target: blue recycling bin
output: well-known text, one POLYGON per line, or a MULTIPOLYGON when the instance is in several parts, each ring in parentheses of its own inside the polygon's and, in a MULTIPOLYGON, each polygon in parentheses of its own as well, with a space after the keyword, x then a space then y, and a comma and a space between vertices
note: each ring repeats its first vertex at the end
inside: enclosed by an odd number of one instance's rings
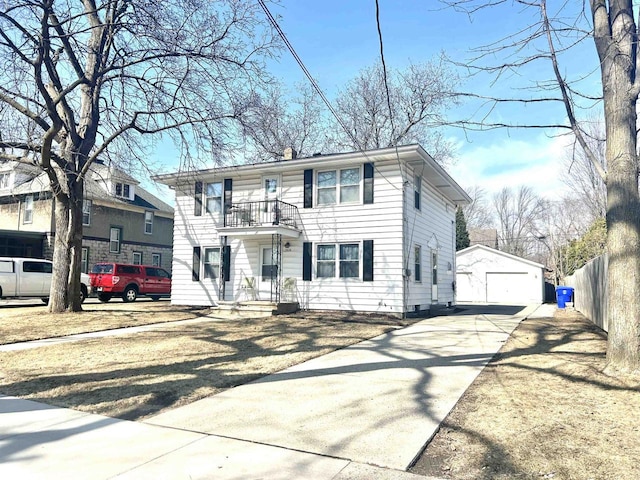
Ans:
POLYGON ((565 308, 567 302, 571 302, 574 290, 575 289, 571 287, 561 286, 557 286, 556 289, 557 304, 558 308, 565 308))

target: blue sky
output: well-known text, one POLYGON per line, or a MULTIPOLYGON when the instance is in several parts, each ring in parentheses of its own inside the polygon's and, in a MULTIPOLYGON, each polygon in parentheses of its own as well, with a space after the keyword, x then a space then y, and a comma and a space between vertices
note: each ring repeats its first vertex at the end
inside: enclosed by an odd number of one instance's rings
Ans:
MULTIPOLYGON (((288 39, 329 99, 333 99, 335 92, 363 68, 380 60, 374 0, 282 0, 268 5, 288 39)), ((442 51, 455 60, 463 62, 471 57, 470 49, 499 40, 531 23, 533 12, 509 3, 479 12, 472 18, 445 7, 438 0, 379 0, 386 66, 401 69, 409 63, 429 60, 442 51)), ((502 129, 483 132, 465 132, 451 127, 445 133, 457 146, 457 162, 448 171, 465 188, 479 183, 489 192, 494 192, 505 186, 529 185, 545 196, 556 196, 565 188, 560 179, 567 174, 562 164, 568 138, 555 136, 558 131, 522 129, 502 129)), ((541 64, 519 72, 509 72, 498 84, 491 84, 487 78, 476 78, 466 83, 462 89, 483 95, 512 96, 532 95, 527 91, 509 91, 527 85, 530 80, 551 78, 551 66, 541 64)), ((564 123, 565 113, 561 104, 538 106, 502 106, 494 112, 494 118, 510 123, 564 123)), ((597 57, 592 43, 589 39, 583 46, 562 59, 563 73, 585 76, 582 85, 593 91, 598 87, 597 57)), ((287 50, 283 50, 279 59, 270 62, 269 69, 274 76, 290 85, 306 80, 301 70, 287 50)), ((468 104, 450 112, 451 119, 466 118, 475 107, 468 104)), ((575 12, 568 12, 567 19, 575 18, 575 12)))
MULTIPOLYGON (((280 25, 306 66, 329 97, 361 69, 374 63, 380 59, 374 0, 283 0, 279 5, 270 5, 271 12, 279 18, 280 25)), ((455 60, 464 61, 472 57, 470 49, 496 41, 520 29, 531 21, 533 11, 525 11, 511 3, 479 12, 471 18, 446 7, 436 0, 379 0, 381 25, 387 66, 401 69, 409 63, 428 60, 442 51, 455 60)), ((481 183, 491 193, 504 187, 527 183, 545 196, 555 195, 564 187, 560 180, 565 173, 562 165, 567 138, 555 138, 556 131, 505 129, 474 133, 450 128, 446 133, 458 146, 458 162, 448 170, 463 187, 481 183)), ((541 65, 526 71, 505 76, 505 81, 493 86, 485 79, 475 79, 466 83, 464 90, 487 95, 522 96, 523 92, 510 92, 507 88, 523 86, 525 80, 536 77, 548 79, 552 72, 550 66, 541 65)), ((509 123, 546 122, 564 123, 565 113, 560 104, 541 107, 523 106, 500 108, 495 117, 509 123)), ((563 69, 589 76, 582 83, 595 89, 600 78, 595 69, 596 54, 592 42, 588 41, 568 58, 563 58, 563 69)), ((269 66, 274 74, 290 83, 304 80, 304 75, 286 50, 280 59, 269 66)), ((451 118, 465 118, 474 107, 467 105, 451 113, 451 118)))

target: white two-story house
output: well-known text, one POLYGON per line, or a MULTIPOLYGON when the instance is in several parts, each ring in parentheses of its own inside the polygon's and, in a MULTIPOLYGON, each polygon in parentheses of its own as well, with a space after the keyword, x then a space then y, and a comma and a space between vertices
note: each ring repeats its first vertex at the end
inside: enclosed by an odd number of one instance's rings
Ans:
POLYGON ((222 301, 238 302, 254 300, 297 303, 304 309, 351 310, 399 315, 429 312, 434 305, 447 305, 455 302, 455 208, 471 201, 463 189, 418 144, 401 147, 299 158, 289 149, 282 161, 161 175, 154 178, 176 190, 175 208, 172 303, 184 305, 215 305, 222 301))

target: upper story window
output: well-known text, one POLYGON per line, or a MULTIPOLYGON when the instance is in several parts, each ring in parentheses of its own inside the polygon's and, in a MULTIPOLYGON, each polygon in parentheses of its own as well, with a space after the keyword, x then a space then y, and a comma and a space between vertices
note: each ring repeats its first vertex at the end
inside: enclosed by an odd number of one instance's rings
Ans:
POLYGON ((83 213, 82 222, 83 226, 89 226, 91 223, 92 200, 85 199, 84 201, 83 199, 83 213))
POLYGON ((28 223, 32 223, 33 219, 33 203, 34 199, 33 195, 27 195, 25 198, 23 223, 27 224, 28 223))
POLYGON ((118 227, 110 227, 110 253, 120 253, 122 232, 122 229, 118 227))
POLYGON ((5 173, 0 173, 0 189, 8 189, 10 186, 10 180, 11 174, 12 173, 9 172, 5 173))
POLYGON ((222 212, 222 193, 223 191, 221 182, 216 182, 214 183, 207 183, 205 192, 206 202, 206 213, 217 213, 222 212))
POLYGON ((414 205, 415 209, 420 210, 421 210, 421 200, 422 180, 422 176, 421 176, 416 175, 414 181, 414 205))
POLYGON ((317 201, 318 205, 329 205, 339 203, 354 203, 360 201, 360 179, 361 175, 359 167, 344 169, 318 172, 317 177, 317 201))
POLYGON ((118 197, 126 198, 130 199, 131 185, 124 183, 116 183, 115 186, 115 195, 118 197))
POLYGON ((147 234, 151 234, 153 233, 153 229, 154 213, 150 211, 145 211, 145 218, 144 233, 147 234))

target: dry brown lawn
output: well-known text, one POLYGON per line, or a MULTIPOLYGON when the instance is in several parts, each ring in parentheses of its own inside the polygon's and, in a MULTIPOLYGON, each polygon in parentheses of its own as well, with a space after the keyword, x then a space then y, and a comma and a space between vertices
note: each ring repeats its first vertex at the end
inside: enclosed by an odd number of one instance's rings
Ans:
POLYGON ((640 479, 640 384, 637 379, 620 380, 604 375, 606 343, 606 335, 578 313, 558 310, 555 318, 529 319, 521 324, 498 354, 479 376, 447 418, 413 469, 414 473, 453 479, 481 479, 630 480, 640 479))
POLYGON ((185 324, 165 324, 146 332, 85 340, 13 352, 0 352, 0 393, 44 402, 50 404, 132 420, 141 419, 169 408, 185 404, 228 388, 245 383, 312 358, 380 334, 408 323, 388 316, 340 314, 336 313, 284 315, 264 318, 208 319, 209 310, 173 307, 167 303, 137 302, 133 304, 111 304, 90 306, 81 314, 47 315, 42 308, 0 310, 0 335, 5 339, 29 339, 132 325, 200 318, 204 321, 185 324))
POLYGON ((206 316, 212 311, 208 308, 195 308, 170 305, 167 301, 152 302, 143 300, 131 303, 125 303, 114 299, 112 302, 104 304, 96 303, 84 303, 82 314, 72 313, 66 313, 55 315, 47 314, 45 305, 23 307, 7 306, 0 306, 0 344, 4 344, 105 330, 164 322, 170 322, 206 316))

